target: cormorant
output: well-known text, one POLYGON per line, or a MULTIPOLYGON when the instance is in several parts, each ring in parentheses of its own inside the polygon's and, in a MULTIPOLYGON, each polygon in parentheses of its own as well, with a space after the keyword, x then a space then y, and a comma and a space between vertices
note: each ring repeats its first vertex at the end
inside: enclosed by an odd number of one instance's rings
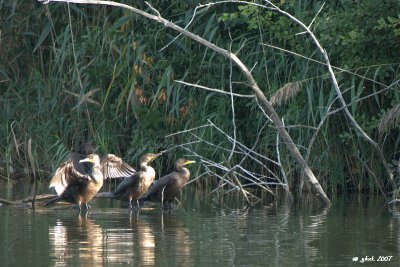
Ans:
POLYGON ((139 206, 138 199, 145 193, 153 182, 155 178, 155 169, 148 164, 163 153, 154 154, 148 153, 141 157, 140 162, 140 170, 133 175, 124 179, 113 193, 111 197, 119 199, 125 199, 129 201, 130 208, 132 208, 132 201, 136 201, 138 208, 139 206))
POLYGON ((75 153, 77 154, 72 153, 67 161, 61 164, 61 165, 56 171, 50 183, 50 188, 54 187, 58 195, 59 196, 43 204, 47 205, 58 202, 62 200, 78 205, 80 211, 82 203, 83 204, 90 209, 88 202, 93 198, 103 185, 103 179, 112 178, 129 177, 137 172, 120 158, 112 154, 108 154, 100 161, 99 155, 95 154, 89 154, 85 159, 76 160, 84 154, 75 153))
POLYGON ((146 196, 139 199, 140 201, 144 201, 159 202, 163 203, 165 209, 171 209, 171 203, 175 198, 181 191, 188 181, 190 176, 190 172, 185 166, 189 164, 195 163, 195 161, 189 160, 185 158, 179 158, 175 163, 174 167, 174 171, 164 176, 155 182, 150 188, 146 196))

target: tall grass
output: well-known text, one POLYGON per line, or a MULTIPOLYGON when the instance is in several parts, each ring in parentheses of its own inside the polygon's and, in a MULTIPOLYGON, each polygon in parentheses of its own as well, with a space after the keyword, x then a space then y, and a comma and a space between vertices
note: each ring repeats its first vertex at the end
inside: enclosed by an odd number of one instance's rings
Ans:
MULTIPOLYGON (((173 82, 177 79, 229 91, 229 62, 190 40, 181 37, 169 44, 177 33, 121 10, 102 7, 55 4, 44 6, 34 2, 30 3, 28 12, 24 0, 0 3, 1 22, 0 77, 0 152, 4 161, 29 174, 30 168, 27 145, 32 139, 32 152, 39 177, 46 181, 72 148, 87 140, 94 141, 100 153, 113 153, 121 155, 135 167, 140 154, 168 149, 169 153, 155 163, 160 174, 168 170, 178 156, 190 154, 232 167, 239 162, 247 169, 257 174, 260 181, 268 183, 268 189, 275 190, 280 187, 272 184, 282 178, 279 167, 259 156, 244 159, 238 154, 227 162, 233 143, 213 127, 205 127, 193 132, 165 138, 169 134, 207 124, 208 120, 233 137, 231 97, 199 90, 173 82), (183 147, 178 144, 191 143, 183 147)), ((200 12, 189 29, 226 49, 232 43, 232 50, 249 66, 254 66, 252 73, 270 98, 281 88, 290 83, 299 85, 293 97, 282 103, 277 109, 303 155, 310 153, 309 162, 318 175, 321 183, 332 194, 349 191, 378 191, 378 185, 386 185, 386 180, 371 148, 354 133, 341 112, 329 114, 338 107, 325 67, 310 60, 260 45, 270 43, 301 50, 309 58, 315 58, 315 51, 302 35, 288 38, 262 24, 265 13, 257 13, 260 24, 252 28, 241 17, 225 16, 240 12, 236 7, 221 6, 200 12), (326 118, 309 152, 308 147, 320 122, 326 118), (371 175, 368 169, 377 174, 378 181, 371 175)), ((378 65, 349 70, 354 74, 336 71, 352 114, 372 136, 377 137, 380 118, 400 99, 398 85, 394 84, 391 89, 364 99, 368 95, 386 88, 380 85, 399 78, 398 65, 378 65)), ((234 98, 237 140, 261 155, 276 160, 276 132, 254 100, 234 98)), ((178 1, 172 3, 159 3, 157 7, 169 19, 183 25, 188 22, 195 5, 188 2, 178 1)), ((399 158, 399 143, 398 126, 387 131, 382 145, 388 160, 399 158)), ((300 185, 301 175, 294 167, 294 162, 282 144, 279 152, 292 189, 300 185)), ((293 7, 293 12, 307 20, 320 8, 310 2, 293 7)), ((234 69, 232 75, 234 92, 249 93, 241 73, 234 69)), ((214 176, 204 175, 194 183, 212 190, 222 181, 214 176)), ((277 25, 290 26, 287 21, 276 18, 277 25)), ((239 175, 238 180, 245 186, 252 183, 239 175)), ((204 166, 200 164, 194 176, 205 172, 204 166)), ((144 4, 126 1, 130 4, 147 8, 144 4)), ((228 192, 232 189, 227 185, 223 188, 228 192)), ((341 62, 338 56, 333 62, 341 62)), ((228 175, 231 182, 237 181, 228 175)))

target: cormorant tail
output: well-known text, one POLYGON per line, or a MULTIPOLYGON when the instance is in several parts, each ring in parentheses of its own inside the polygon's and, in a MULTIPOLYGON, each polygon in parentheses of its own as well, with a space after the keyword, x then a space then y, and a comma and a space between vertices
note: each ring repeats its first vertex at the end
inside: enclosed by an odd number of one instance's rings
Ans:
POLYGON ((60 197, 56 197, 42 204, 44 206, 46 206, 58 203, 61 199, 60 197))

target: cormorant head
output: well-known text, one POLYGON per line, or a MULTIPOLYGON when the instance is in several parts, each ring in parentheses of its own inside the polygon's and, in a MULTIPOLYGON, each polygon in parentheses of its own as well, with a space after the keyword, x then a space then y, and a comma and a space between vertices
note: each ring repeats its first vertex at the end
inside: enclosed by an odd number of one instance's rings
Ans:
POLYGON ((189 164, 196 163, 196 161, 187 159, 185 158, 182 158, 178 159, 175 163, 175 169, 178 169, 189 164))
POLYGON ((163 153, 151 154, 153 153, 149 153, 145 154, 141 157, 140 162, 143 163, 148 163, 152 161, 156 158, 162 154, 163 153))
POLYGON ((85 155, 93 154, 95 153, 95 149, 92 143, 90 142, 85 142, 81 143, 81 144, 79 148, 79 153, 85 155))
POLYGON ((86 162, 91 163, 95 165, 100 165, 100 157, 96 154, 89 154, 87 157, 87 158, 80 160, 79 163, 83 163, 86 162))

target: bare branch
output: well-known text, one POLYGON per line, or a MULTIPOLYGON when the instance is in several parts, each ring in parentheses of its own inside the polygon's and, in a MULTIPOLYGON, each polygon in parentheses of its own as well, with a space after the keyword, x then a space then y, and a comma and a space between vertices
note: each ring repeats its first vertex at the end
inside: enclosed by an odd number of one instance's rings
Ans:
MULTIPOLYGON (((237 142, 241 148, 242 147, 245 150, 250 151, 254 154, 267 160, 277 165, 280 165, 277 162, 269 158, 254 151, 243 144, 239 142, 237 142)), ((211 125, 212 126, 227 137, 228 139, 232 141, 233 139, 232 137, 227 134, 218 127, 213 123, 209 120, 208 121, 211 125)))
MULTIPOLYGON (((277 160, 279 164, 282 175, 284 182, 285 186, 284 187, 286 191, 288 199, 292 199, 292 197, 291 193, 289 189, 289 185, 285 170, 281 162, 279 146, 279 134, 277 134, 276 140, 276 144, 277 160)), ((284 124, 283 118, 282 121, 284 124)))
MULTIPOLYGON (((327 66, 327 63, 320 61, 314 59, 297 53, 292 51, 288 50, 272 45, 263 43, 262 45, 265 46, 275 49, 300 57, 319 64, 327 66)), ((350 74, 369 81, 379 85, 387 87, 387 85, 374 80, 364 76, 356 73, 349 70, 344 69, 334 66, 332 66, 333 69, 346 73, 350 74)))
MULTIPOLYGON (((229 69, 229 84, 230 94, 231 104, 232 118, 233 132, 233 136, 232 149, 230 154, 228 158, 228 162, 229 161, 231 160, 235 150, 236 144, 236 138, 237 140, 236 133, 236 128, 235 115, 234 100, 233 96, 232 79, 233 70, 232 69, 232 60, 230 60, 229 69)), ((230 41, 231 40, 230 44, 230 48, 229 49, 231 53, 232 44, 233 40, 232 39, 231 33, 229 30, 230 41)), ((242 188, 241 188, 242 190, 244 189, 242 188)))
POLYGON ((201 85, 195 84, 190 83, 179 80, 175 80, 175 82, 201 89, 209 91, 216 92, 221 94, 230 95, 243 98, 255 98, 255 96, 253 95, 245 95, 233 93, 218 89, 206 87, 201 85))
MULTIPOLYGON (((325 4, 325 2, 324 2, 317 13, 316 14, 311 22, 308 26, 308 27, 306 28, 311 29, 311 27, 315 20, 318 16, 319 14, 322 10, 325 4)), ((300 35, 308 32, 304 31, 304 32, 298 33, 295 35, 300 35)))
POLYGON ((164 137, 166 138, 176 135, 190 132, 198 129, 213 126, 210 124, 206 124, 204 125, 203 125, 193 128, 185 130, 170 134, 164 137))
POLYGON ((145 4, 153 11, 157 14, 157 16, 161 18, 161 15, 158 10, 154 8, 151 4, 146 1, 145 0, 145 4))

